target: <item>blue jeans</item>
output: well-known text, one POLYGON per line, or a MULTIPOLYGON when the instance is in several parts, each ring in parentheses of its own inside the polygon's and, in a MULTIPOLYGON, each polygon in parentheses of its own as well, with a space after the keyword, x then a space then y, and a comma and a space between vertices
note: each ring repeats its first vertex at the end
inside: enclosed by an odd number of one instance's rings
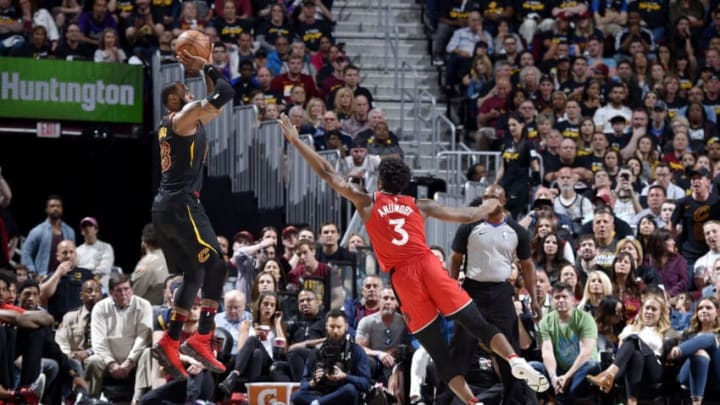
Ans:
POLYGON ((351 405, 356 405, 359 403, 360 395, 356 387, 352 383, 347 383, 339 387, 324 395, 317 391, 306 389, 305 390, 301 389, 292 395, 292 402, 297 405, 308 405, 316 399, 320 405, 344 404, 351 405))
POLYGON ((698 333, 689 339, 683 342, 679 345, 682 355, 685 360, 678 374, 678 381, 682 384, 689 386, 692 397, 703 397, 709 376, 718 379, 720 376, 720 348, 718 348, 715 335, 711 333, 698 333), (709 356, 709 358, 695 353, 700 350, 704 350, 709 356))
MULTIPOLYGON (((557 402, 560 404, 567 402, 572 402, 572 400, 579 392, 588 387, 588 383, 586 381, 586 376, 590 374, 595 374, 600 372, 600 367, 599 362, 592 360, 587 360, 573 375, 569 387, 565 392, 561 394, 555 393, 557 402)), ((551 380, 543 362, 534 361, 528 362, 533 368, 547 377, 549 382, 551 380)), ((558 368, 556 374, 557 375, 561 375, 565 373, 567 369, 558 368)))

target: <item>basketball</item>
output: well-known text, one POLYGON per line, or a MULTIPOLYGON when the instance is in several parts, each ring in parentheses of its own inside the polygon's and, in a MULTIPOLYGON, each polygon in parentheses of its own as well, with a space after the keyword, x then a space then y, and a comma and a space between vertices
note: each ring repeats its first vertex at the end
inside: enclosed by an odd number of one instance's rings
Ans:
POLYGON ((191 55, 198 56, 206 60, 210 61, 210 44, 208 36, 196 30, 187 30, 180 35, 177 40, 176 47, 178 54, 184 50, 187 50, 191 55))

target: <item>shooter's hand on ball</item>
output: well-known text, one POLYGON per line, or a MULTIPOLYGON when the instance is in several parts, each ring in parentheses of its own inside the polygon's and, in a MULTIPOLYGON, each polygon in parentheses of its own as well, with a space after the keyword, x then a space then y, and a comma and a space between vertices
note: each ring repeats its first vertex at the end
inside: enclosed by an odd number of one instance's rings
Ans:
MULTIPOLYGON (((209 63, 209 61, 201 57, 190 54, 186 49, 182 51, 177 53, 176 57, 188 70, 197 71, 202 70, 203 66, 209 63)), ((210 52, 211 56, 215 45, 211 45, 210 52)))

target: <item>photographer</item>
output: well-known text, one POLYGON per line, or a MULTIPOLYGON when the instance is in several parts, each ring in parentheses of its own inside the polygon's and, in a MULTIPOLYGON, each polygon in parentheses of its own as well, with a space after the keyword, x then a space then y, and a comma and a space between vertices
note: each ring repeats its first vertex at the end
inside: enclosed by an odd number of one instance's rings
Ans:
POLYGON ((340 404, 357 405, 360 401, 361 394, 368 391, 370 387, 370 371, 367 357, 362 347, 352 341, 348 334, 348 324, 346 315, 342 310, 332 309, 326 317, 326 327, 327 339, 318 350, 309 355, 302 380, 300 390, 294 393, 292 397, 292 402, 297 405, 308 405, 312 403, 327 404, 340 404))
POLYGON ((630 168, 624 166, 619 170, 617 178, 617 183, 614 191, 616 199, 613 208, 615 215, 622 220, 626 222, 631 223, 636 214, 643 210, 639 200, 639 196, 633 188, 633 182, 636 180, 630 168))

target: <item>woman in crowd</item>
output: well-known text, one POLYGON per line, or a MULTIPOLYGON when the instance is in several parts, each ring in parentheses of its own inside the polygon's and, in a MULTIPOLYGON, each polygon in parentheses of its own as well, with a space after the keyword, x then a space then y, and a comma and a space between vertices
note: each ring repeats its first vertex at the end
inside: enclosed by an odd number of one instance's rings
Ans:
POLYGON ((633 74, 637 82, 637 86, 640 88, 642 97, 649 92, 650 89, 648 63, 647 55, 641 52, 637 52, 632 55, 632 60, 631 62, 633 74))
POLYGON ((683 106, 687 104, 687 100, 680 95, 680 82, 677 76, 671 75, 667 75, 663 81, 661 93, 660 94, 661 100, 665 102, 668 108, 668 111, 676 113, 683 106))
POLYGON ((254 281, 251 292, 251 302, 255 303, 262 293, 269 292, 278 292, 278 285, 274 274, 270 271, 263 271, 257 275, 254 281))
POLYGON ((613 287, 610 279, 604 271, 597 270, 590 272, 584 288, 582 298, 578 304, 578 308, 590 313, 594 315, 603 299, 612 294, 613 287))
POLYGON ((619 152, 614 149, 608 149, 605 154, 603 160, 603 164, 606 171, 610 177, 614 188, 616 184, 616 177, 620 169, 622 163, 622 159, 619 152))
POLYGON ((674 297, 688 289, 688 283, 687 262, 685 258, 677 252, 676 241, 668 231, 664 229, 659 229, 650 236, 648 244, 648 264, 655 267, 669 297, 674 297))
POLYGON ((564 243, 560 239, 556 233, 550 233, 541 239, 540 243, 533 255, 533 260, 536 267, 544 269, 547 274, 551 284, 553 284, 559 280, 561 267, 564 262, 562 255, 562 251, 564 243))
POLYGON ((266 258, 264 262, 260 266, 260 273, 271 273, 275 281, 277 288, 273 289, 275 291, 282 291, 285 289, 286 281, 286 275, 288 271, 279 259, 277 257, 273 258, 266 258))
POLYGON ((253 306, 253 321, 243 321, 240 326, 238 341, 239 350, 236 356, 233 369, 225 380, 218 386, 228 397, 237 390, 239 382, 255 382, 262 376, 270 375, 270 369, 273 362, 275 360, 273 346, 277 346, 282 340, 282 350, 286 349, 286 344, 284 328, 282 320, 282 313, 278 307, 278 298, 276 292, 267 291, 260 294, 259 298, 253 306))
POLYGON ((326 111, 325 102, 321 98, 317 97, 313 97, 308 101, 306 110, 305 115, 305 119, 306 123, 312 125, 315 129, 322 127, 323 121, 323 117, 326 111))
POLYGON ((642 258, 642 262, 645 263, 647 260, 649 250, 648 249, 649 238, 658 228, 657 224, 654 217, 650 214, 649 214, 642 217, 638 222, 636 234, 636 238, 640 243, 641 247, 643 250, 644 254, 642 258))
POLYGON ((598 108, 602 107, 601 90, 602 92, 601 83, 594 79, 589 79, 586 83, 583 90, 581 98, 581 115, 588 117, 593 117, 598 108))
POLYGON ((638 278, 636 270, 635 261, 629 253, 623 252, 619 252, 613 261, 610 273, 610 278, 613 288, 613 294, 617 296, 624 304, 626 312, 626 319, 633 320, 640 309, 641 300, 640 293, 642 286, 642 281, 638 278))
POLYGON ((720 349, 718 345, 718 333, 720 333, 720 319, 717 314, 720 309, 720 302, 714 297, 706 297, 699 301, 690 322, 690 326, 683 334, 680 344, 672 348, 669 355, 670 359, 684 360, 678 374, 678 381, 682 384, 689 387, 693 405, 698 405, 702 404, 706 386, 708 379, 718 381, 720 366, 720 349))
POLYGON ((124 51, 120 46, 116 31, 112 28, 106 28, 101 32, 99 44, 98 48, 95 52, 94 59, 95 62, 112 62, 123 63, 128 59, 124 51))
POLYGON ((632 156, 625 160, 625 166, 629 168, 632 174, 633 181, 632 186, 635 193, 640 194, 644 188, 648 186, 648 182, 643 176, 643 164, 639 158, 635 156, 632 156))
POLYGON ((590 116, 584 116, 580 122, 580 126, 578 142, 577 149, 579 156, 587 156, 592 154, 592 139, 596 129, 594 122, 590 116))
POLYGON ((559 281, 566 283, 572 287, 574 292, 575 300, 578 301, 582 299, 583 293, 583 286, 581 282, 579 277, 579 273, 577 269, 572 263, 568 262, 564 262, 561 267, 560 272, 559 281))
POLYGON ((660 160, 660 154, 654 147, 652 138, 648 135, 644 135, 639 138, 637 142, 635 156, 640 162, 642 166, 642 171, 640 177, 647 182, 654 178, 655 167, 660 160))
MULTIPOLYGON (((598 307, 594 316, 598 331, 598 351, 601 352, 611 353, 611 358, 617 350, 619 342, 619 336, 626 325, 625 318, 625 311, 623 303, 615 295, 610 295, 602 299, 598 307)), ((601 354, 601 358, 604 356, 601 354)))
POLYGON ((348 242, 348 243, 346 247, 350 252, 355 253, 359 247, 366 247, 367 245, 363 236, 357 233, 354 234, 349 237, 348 242))
POLYGON ((586 377, 592 384, 598 386, 603 392, 608 393, 614 386, 615 379, 619 376, 624 377, 627 401, 627 405, 637 405, 636 393, 639 387, 660 382, 663 374, 663 361, 665 357, 665 349, 670 347, 672 338, 677 336, 669 323, 669 313, 667 303, 663 295, 651 292, 644 297, 639 315, 632 323, 624 328, 619 337, 620 343, 612 364, 598 375, 586 377))
POLYGON ((692 102, 687 105, 686 116, 689 123, 688 132, 690 148, 693 152, 698 153, 704 152, 706 143, 707 140, 717 135, 716 123, 708 118, 707 113, 703 104, 698 102, 692 102))
POLYGON ((633 259, 636 269, 637 276, 641 279, 644 285, 658 285, 662 284, 662 281, 653 267, 643 262, 645 256, 643 255, 644 250, 640 241, 630 236, 620 240, 616 245, 616 255, 621 252, 628 253, 633 259))
POLYGON ((344 87, 337 90, 333 103, 333 109, 337 115, 339 121, 343 121, 351 117, 354 110, 354 98, 352 90, 347 87, 344 87))
POLYGON ((534 97, 533 97, 536 108, 539 113, 552 113, 552 97, 555 85, 553 79, 550 75, 545 74, 540 77, 539 86, 539 91, 535 93, 534 97))
POLYGON ((519 113, 513 111, 508 119, 509 135, 503 141, 502 163, 496 177, 496 182, 504 188, 507 200, 506 207, 512 214, 514 218, 518 218, 523 211, 527 209, 530 183, 527 179, 532 168, 533 182, 538 184, 540 175, 538 161, 531 158, 530 151, 530 146, 527 141, 528 133, 525 121, 519 113))

